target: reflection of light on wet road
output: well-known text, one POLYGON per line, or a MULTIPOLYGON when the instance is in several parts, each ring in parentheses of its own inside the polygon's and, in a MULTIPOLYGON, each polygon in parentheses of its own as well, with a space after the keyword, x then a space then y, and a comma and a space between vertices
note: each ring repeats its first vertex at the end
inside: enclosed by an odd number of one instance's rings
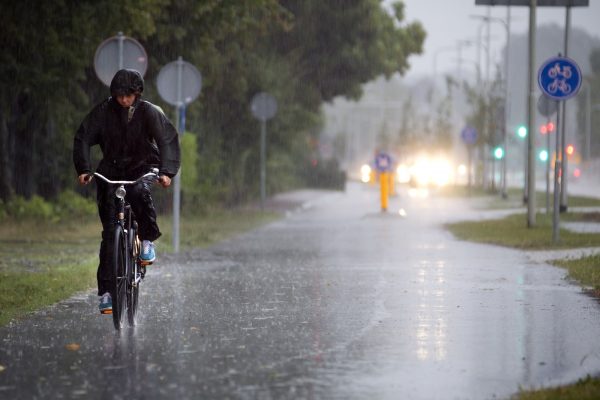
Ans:
POLYGON ((427 198, 429 195, 429 190, 425 188, 410 188, 408 191, 409 196, 413 198, 427 198))
POLYGON ((431 359, 437 361, 445 360, 447 355, 447 322, 446 320, 447 312, 445 304, 445 292, 442 285, 445 283, 445 261, 432 262, 426 261, 420 261, 417 281, 423 288, 418 291, 419 301, 416 332, 415 336, 416 342, 416 355, 419 360, 424 361, 431 359))

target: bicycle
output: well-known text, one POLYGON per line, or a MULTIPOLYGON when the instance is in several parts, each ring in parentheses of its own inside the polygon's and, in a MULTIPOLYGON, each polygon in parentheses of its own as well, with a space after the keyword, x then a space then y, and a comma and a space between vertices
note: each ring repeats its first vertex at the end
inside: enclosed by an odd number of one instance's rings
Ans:
POLYGON ((113 265, 114 285, 111 295, 113 304, 112 312, 114 327, 119 331, 123 326, 124 315, 126 309, 129 326, 135 326, 139 295, 139 286, 145 275, 147 264, 140 259, 141 242, 137 234, 137 222, 129 204, 125 199, 126 193, 125 186, 136 184, 148 177, 158 178, 158 169, 154 168, 150 172, 133 181, 113 181, 94 171, 93 176, 101 179, 110 185, 120 185, 115 189, 116 217, 111 260, 113 265))

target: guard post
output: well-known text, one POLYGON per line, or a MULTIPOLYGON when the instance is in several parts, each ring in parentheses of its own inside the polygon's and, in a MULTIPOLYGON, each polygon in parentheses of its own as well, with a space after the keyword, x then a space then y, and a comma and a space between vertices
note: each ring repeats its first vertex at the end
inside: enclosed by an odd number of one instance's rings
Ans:
POLYGON ((375 166, 379 174, 380 188, 380 192, 381 212, 387 212, 389 202, 390 178, 391 162, 391 158, 388 154, 383 152, 379 152, 375 158, 375 166))

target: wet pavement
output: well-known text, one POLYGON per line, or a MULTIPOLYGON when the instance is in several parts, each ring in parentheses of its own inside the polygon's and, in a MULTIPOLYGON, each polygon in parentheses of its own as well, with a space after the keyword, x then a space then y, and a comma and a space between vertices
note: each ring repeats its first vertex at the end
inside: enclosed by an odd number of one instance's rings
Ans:
POLYGON ((203 250, 162 258, 144 280, 139 325, 115 334, 111 319, 97 314, 97 297, 89 291, 0 330, 0 399, 52 398, 121 399, 475 399, 506 398, 521 388, 560 384, 600 372, 600 305, 565 278, 565 271, 546 264, 542 255, 455 240, 442 226, 447 221, 488 218, 498 213, 470 208, 465 199, 411 198, 405 193, 391 201, 389 213, 379 212, 377 192, 371 187, 351 183, 345 192, 303 192, 301 206, 284 219, 203 250))

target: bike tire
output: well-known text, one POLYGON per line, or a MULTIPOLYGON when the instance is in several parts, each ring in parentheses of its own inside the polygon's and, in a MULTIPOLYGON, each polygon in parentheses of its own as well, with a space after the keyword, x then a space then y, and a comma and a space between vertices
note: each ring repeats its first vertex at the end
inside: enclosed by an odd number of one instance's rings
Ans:
POLYGON ((129 251, 128 255, 130 259, 129 265, 131 266, 127 281, 127 312, 128 322, 131 327, 136 325, 137 312, 139 295, 139 287, 140 281, 136 284, 137 275, 140 274, 140 267, 138 258, 139 250, 137 247, 137 231, 133 226, 129 232, 128 242, 130 251, 129 251))
POLYGON ((126 304, 126 293, 128 270, 128 262, 127 239, 123 229, 119 224, 115 230, 114 238, 113 255, 114 281, 114 293, 112 297, 113 307, 113 322, 116 330, 120 330, 123 326, 126 304))

